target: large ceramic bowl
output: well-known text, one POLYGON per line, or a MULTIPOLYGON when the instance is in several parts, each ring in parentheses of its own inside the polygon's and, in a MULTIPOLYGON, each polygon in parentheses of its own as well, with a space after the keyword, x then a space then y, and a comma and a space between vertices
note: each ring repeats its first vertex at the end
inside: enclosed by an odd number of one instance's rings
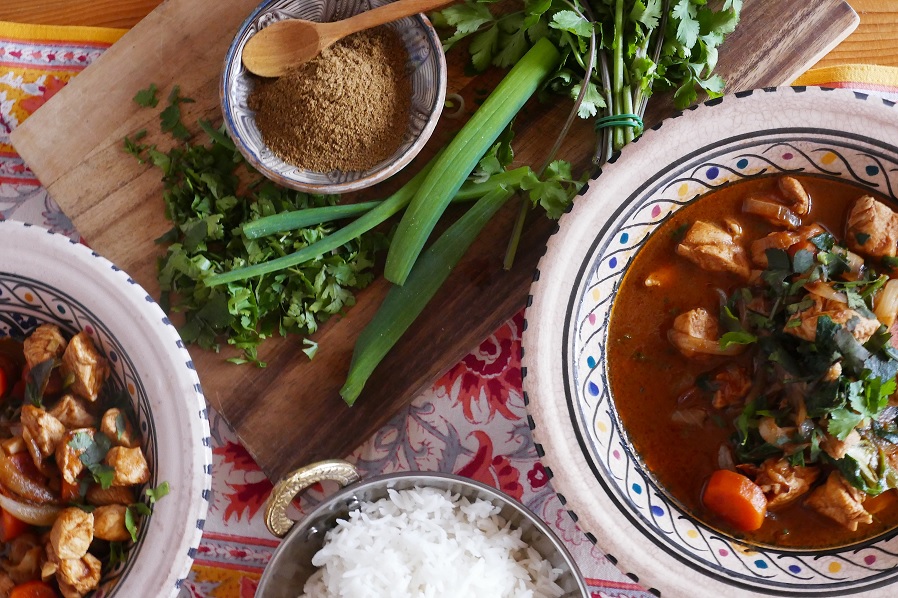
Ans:
POLYGON ((659 225, 680 208, 722 185, 753 178, 791 173, 839 179, 895 199, 898 186, 898 107, 880 97, 843 90, 787 88, 758 90, 711 101, 655 127, 608 165, 560 223, 560 230, 551 238, 533 287, 524 341, 525 390, 538 449, 553 476, 552 482, 581 527, 630 576, 662 596, 810 596, 897 595, 898 541, 895 531, 847 547, 820 551, 784 550, 746 545, 702 523, 680 507, 644 468, 623 430, 609 391, 605 355, 608 321, 616 290, 635 255, 659 225))
POLYGON ((230 135, 247 161, 268 178, 282 185, 308 192, 332 194, 359 190, 375 184, 395 174, 411 161, 423 147, 435 128, 445 100, 447 81, 446 61, 438 35, 424 14, 407 17, 385 25, 398 33, 408 53, 406 69, 411 81, 412 93, 408 120, 402 142, 394 154, 366 171, 346 171, 318 172, 299 168, 282 160, 267 147, 255 122, 255 114, 248 106, 248 97, 259 79, 247 72, 241 61, 243 49, 250 37, 268 25, 285 19, 296 18, 319 22, 330 22, 344 19, 368 9, 387 4, 389 0, 266 0, 244 21, 226 55, 220 90, 224 121, 230 135))
POLYGON ((172 492, 157 503, 149 520, 141 525, 137 541, 126 548, 126 561, 108 573, 94 595, 123 598, 175 596, 187 575, 202 534, 211 486, 211 452, 205 400, 192 361, 172 324, 151 297, 124 272, 83 245, 38 227, 12 221, 0 221, 0 336, 24 337, 42 323, 54 323, 69 335, 85 329, 110 364, 112 383, 130 398, 142 437, 142 447, 152 472, 148 487, 155 487, 167 480, 172 492))

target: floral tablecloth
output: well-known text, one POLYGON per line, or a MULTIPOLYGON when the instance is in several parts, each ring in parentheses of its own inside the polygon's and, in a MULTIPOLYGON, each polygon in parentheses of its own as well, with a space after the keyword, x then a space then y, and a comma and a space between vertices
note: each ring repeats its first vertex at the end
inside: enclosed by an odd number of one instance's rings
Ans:
MULTIPOLYGON (((492 485, 521 501, 550 524, 571 550, 595 598, 647 597, 651 595, 615 568, 581 532, 557 498, 543 466, 539 463, 527 423, 521 388, 520 345, 522 313, 500 327, 407 408, 349 456, 366 475, 407 470, 434 470, 458 473, 492 485)), ((28 26, 0 22, 0 217, 31 222, 79 239, 77 232, 9 143, 8 134, 121 36, 122 30, 28 26)), ((210 410, 213 445, 213 490, 209 516, 190 576, 181 589, 181 596, 206 597, 253 597, 261 572, 280 542, 269 535, 263 523, 262 508, 273 483, 262 473, 221 416, 210 410)), ((811 72, 802 83, 861 87, 869 90, 892 91, 898 90, 898 78, 893 71, 848 68, 811 72)), ((311 495, 302 504, 307 509, 322 497, 311 495)))

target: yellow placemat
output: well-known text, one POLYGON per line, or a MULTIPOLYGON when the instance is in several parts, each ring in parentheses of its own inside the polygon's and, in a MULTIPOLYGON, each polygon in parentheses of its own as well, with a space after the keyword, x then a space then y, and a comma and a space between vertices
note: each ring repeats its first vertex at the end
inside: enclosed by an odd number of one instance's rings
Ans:
MULTIPOLYGON (((11 156, 14 152, 8 141, 8 135, 13 129, 64 86, 72 77, 85 68, 101 55, 104 50, 124 35, 127 30, 90 27, 68 27, 24 24, 0 21, 0 156, 11 156)), ((0 168, 0 182, 10 182, 11 173, 4 173, 0 168)))
POLYGON ((898 93, 898 67, 893 67, 862 64, 848 64, 808 70, 792 84, 797 85, 852 88, 891 93, 898 93))

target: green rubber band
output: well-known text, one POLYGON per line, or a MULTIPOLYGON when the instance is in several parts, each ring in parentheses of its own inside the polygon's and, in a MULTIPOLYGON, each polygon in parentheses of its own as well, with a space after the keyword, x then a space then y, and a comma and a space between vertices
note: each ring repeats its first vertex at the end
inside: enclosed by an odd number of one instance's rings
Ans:
POLYGON ((628 126, 635 129, 642 130, 644 126, 643 120, 637 114, 620 114, 616 115, 612 115, 600 118, 595 121, 595 128, 597 131, 605 127, 622 126, 628 126))

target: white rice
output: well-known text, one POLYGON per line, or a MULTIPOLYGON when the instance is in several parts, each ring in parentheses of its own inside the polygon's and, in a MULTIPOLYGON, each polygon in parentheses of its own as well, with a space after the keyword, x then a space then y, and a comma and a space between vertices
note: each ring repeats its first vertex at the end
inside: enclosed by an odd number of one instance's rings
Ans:
POLYGON ((390 490, 387 498, 362 504, 360 510, 349 513, 349 520, 338 520, 336 526, 326 534, 324 545, 313 557, 312 564, 320 568, 306 582, 302 598, 557 598, 565 592, 554 582, 562 573, 521 540, 521 531, 510 527, 498 514, 500 509, 487 500, 470 501, 462 497, 430 488, 400 491, 390 490))

